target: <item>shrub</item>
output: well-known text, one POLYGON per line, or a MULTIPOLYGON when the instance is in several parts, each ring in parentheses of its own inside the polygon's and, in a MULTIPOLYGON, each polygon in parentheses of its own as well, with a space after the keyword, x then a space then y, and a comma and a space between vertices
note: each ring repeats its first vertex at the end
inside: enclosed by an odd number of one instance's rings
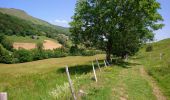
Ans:
POLYGON ((0 63, 6 63, 7 64, 14 63, 14 58, 12 53, 7 50, 0 44, 0 63))
POLYGON ((45 50, 45 54, 49 57, 47 58, 51 58, 54 57, 54 51, 52 50, 45 50))
POLYGON ((34 60, 40 60, 48 58, 48 56, 45 52, 45 50, 34 49, 33 51, 32 49, 33 59, 34 60))
POLYGON ((83 49, 79 49, 77 45, 73 46, 71 46, 70 51, 69 49, 70 55, 79 56, 83 54, 81 54, 83 51, 83 49))
POLYGON ((19 62, 22 62, 20 63, 24 62, 28 62, 33 60, 33 57, 31 56, 33 56, 31 51, 23 49, 18 49, 20 50, 16 50, 14 53, 14 55, 17 59, 18 57, 19 62))
POLYGON ((12 41, 11 41, 6 37, 4 36, 6 35, 0 35, 0 42, 3 46, 5 48, 8 50, 12 51, 13 47, 13 45, 12 41))
POLYGON ((66 50, 65 50, 62 48, 58 49, 54 49, 54 57, 64 57, 68 55, 66 50))
POLYGON ((151 52, 153 50, 153 46, 152 45, 148 45, 146 48, 146 52, 151 52))

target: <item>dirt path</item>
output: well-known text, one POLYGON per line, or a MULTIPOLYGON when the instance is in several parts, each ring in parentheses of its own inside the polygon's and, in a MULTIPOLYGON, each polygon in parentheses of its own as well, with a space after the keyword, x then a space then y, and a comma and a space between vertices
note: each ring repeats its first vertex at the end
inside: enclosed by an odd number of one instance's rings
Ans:
POLYGON ((160 90, 156 83, 152 77, 147 74, 149 73, 147 73, 142 65, 135 61, 130 61, 129 64, 131 64, 127 66, 127 68, 122 69, 118 76, 116 80, 114 80, 118 83, 114 84, 112 91, 113 89, 112 95, 113 93, 113 97, 118 98, 115 100, 167 100, 166 98, 160 90))
POLYGON ((157 100, 166 100, 166 98, 162 93, 156 83, 152 77, 148 75, 148 74, 142 66, 140 69, 140 71, 141 75, 146 79, 151 86, 153 90, 153 94, 156 96, 157 100))

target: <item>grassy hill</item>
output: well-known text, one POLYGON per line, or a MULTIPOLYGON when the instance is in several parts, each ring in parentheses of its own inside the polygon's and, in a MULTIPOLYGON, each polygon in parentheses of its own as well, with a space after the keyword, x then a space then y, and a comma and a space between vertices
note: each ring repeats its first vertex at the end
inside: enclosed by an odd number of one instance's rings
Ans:
POLYGON ((0 8, 0 12, 4 14, 6 14, 20 18, 24 20, 25 20, 29 21, 35 24, 46 26, 57 29, 59 31, 62 33, 70 34, 69 33, 69 29, 67 28, 55 25, 53 25, 47 22, 37 18, 31 16, 24 11, 19 9, 11 8, 0 8))
POLYGON ((144 51, 146 50, 146 45, 141 49, 137 56, 139 61, 142 62, 143 66, 144 64, 149 74, 155 78, 157 80, 158 84, 161 88, 164 94, 166 94, 170 99, 170 84, 169 86, 170 82, 170 39, 166 39, 155 43, 152 43, 153 49, 153 51, 149 52, 144 51), (160 55, 162 54, 162 56, 160 59, 160 55))

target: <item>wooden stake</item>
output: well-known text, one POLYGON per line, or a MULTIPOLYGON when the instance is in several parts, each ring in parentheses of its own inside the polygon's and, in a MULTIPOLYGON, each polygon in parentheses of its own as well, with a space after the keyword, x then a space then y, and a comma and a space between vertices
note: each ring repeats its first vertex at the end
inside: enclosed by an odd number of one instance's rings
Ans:
POLYGON ((1 92, 0 95, 0 100, 7 100, 7 93, 5 92, 1 92))
POLYGON ((107 67, 105 59, 104 61, 105 67, 107 67))
POLYGON ((97 78, 94 66, 93 61, 92 61, 93 72, 94 74, 95 80, 97 83, 97 78))
POLYGON ((97 57, 96 60, 99 70, 101 71, 101 70, 97 57))
POLYGON ((71 92, 74 99, 74 100, 78 100, 77 99, 75 95, 74 90, 70 76, 68 68, 68 66, 66 66, 66 71, 68 79, 71 92))
POLYGON ((160 60, 162 60, 162 53, 160 53, 160 60))

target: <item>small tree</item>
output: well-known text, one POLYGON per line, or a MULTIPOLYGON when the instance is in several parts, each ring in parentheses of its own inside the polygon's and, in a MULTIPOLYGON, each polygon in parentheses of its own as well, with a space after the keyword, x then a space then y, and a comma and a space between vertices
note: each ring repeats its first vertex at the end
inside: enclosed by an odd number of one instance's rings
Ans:
POLYGON ((44 47, 42 42, 38 42, 36 46, 39 51, 42 51, 44 47))

